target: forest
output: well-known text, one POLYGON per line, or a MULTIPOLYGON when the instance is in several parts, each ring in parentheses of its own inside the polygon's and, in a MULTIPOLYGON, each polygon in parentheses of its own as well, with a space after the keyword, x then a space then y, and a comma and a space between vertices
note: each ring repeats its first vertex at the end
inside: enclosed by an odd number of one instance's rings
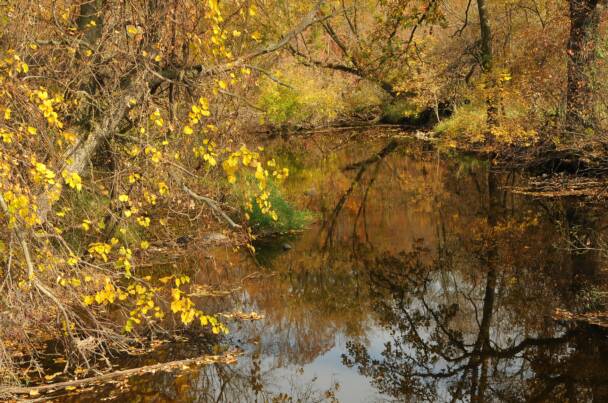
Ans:
POLYGON ((4 0, 0 8, 0 401, 226 401, 262 402, 473 401, 608 401, 608 318, 608 118, 608 2, 596 0, 4 0))

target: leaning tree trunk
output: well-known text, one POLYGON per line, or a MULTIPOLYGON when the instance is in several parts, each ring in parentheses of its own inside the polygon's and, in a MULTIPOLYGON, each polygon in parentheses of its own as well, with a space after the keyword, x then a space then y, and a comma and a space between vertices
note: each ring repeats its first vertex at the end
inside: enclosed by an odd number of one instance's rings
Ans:
POLYGON ((599 11, 597 7, 598 0, 569 0, 570 18, 571 25, 568 46, 568 75, 566 109, 566 122, 569 130, 576 131, 593 126, 593 107, 592 68, 595 57, 599 23, 599 11))

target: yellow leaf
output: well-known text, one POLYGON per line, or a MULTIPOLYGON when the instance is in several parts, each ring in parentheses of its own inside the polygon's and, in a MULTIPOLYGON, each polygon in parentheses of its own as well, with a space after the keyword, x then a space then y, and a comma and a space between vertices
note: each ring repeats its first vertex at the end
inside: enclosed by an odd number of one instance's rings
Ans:
POLYGON ((134 36, 138 34, 139 32, 139 31, 137 27, 133 25, 127 25, 127 32, 130 36, 134 36))
POLYGON ((45 379, 48 381, 51 381, 52 380, 57 376, 63 373, 59 372, 56 372, 51 375, 45 375, 45 379))
POLYGON ((160 195, 164 195, 168 192, 168 188, 165 182, 164 181, 160 181, 158 184, 159 192, 160 195))

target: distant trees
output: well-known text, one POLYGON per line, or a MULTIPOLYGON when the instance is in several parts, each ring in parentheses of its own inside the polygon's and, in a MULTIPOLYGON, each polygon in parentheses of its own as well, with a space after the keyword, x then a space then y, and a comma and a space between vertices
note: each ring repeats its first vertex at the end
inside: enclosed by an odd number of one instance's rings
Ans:
POLYGON ((415 58, 416 49, 415 36, 424 25, 433 25, 442 19, 438 0, 405 0, 389 1, 383 0, 373 4, 359 0, 344 1, 330 13, 326 13, 327 19, 322 22, 314 33, 308 37, 302 36, 288 48, 298 61, 306 65, 343 72, 377 84, 391 96, 396 96, 399 91, 398 85, 404 78, 400 76, 409 60, 415 58), (329 52, 325 51, 319 45, 319 38, 331 44, 329 52))
POLYGON ((290 43, 289 50, 297 62, 315 68, 331 70, 377 84, 389 94, 405 96, 426 107, 450 103, 457 107, 469 104, 467 112, 483 110, 486 127, 495 126, 496 136, 511 142, 510 133, 520 133, 526 144, 533 133, 550 128, 578 132, 590 126, 602 131, 605 123, 599 124, 597 114, 605 122, 608 115, 601 91, 606 91, 605 84, 593 78, 606 74, 606 65, 598 62, 598 54, 603 51, 601 18, 605 10, 597 0, 520 0, 505 2, 493 0, 451 0, 444 2, 429 0, 405 0, 370 2, 359 0, 329 2, 322 10, 324 20, 315 28, 290 43))

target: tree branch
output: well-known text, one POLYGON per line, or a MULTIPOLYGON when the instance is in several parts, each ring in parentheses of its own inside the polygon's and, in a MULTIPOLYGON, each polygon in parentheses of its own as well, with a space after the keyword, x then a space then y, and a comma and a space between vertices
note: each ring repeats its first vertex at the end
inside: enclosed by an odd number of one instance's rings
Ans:
POLYGON ((214 212, 218 214, 228 223, 231 228, 236 229, 242 228, 242 226, 234 222, 218 205, 216 201, 207 197, 199 195, 193 191, 186 185, 182 185, 182 190, 196 200, 201 201, 207 204, 214 212))

